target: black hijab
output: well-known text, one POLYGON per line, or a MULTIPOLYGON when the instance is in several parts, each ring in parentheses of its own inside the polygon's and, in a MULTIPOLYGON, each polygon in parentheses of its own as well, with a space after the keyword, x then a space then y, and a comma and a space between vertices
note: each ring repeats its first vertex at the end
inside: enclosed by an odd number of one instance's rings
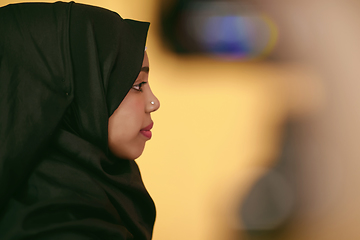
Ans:
POLYGON ((143 184, 138 167, 134 161, 116 158, 109 152, 107 143, 108 119, 127 94, 141 69, 149 23, 122 19, 118 14, 102 8, 73 3, 56 2, 52 4, 48 3, 31 3, 13 4, 0 8, 0 210, 0 235, 2 240, 15 239, 151 239, 155 215, 155 207, 143 184))

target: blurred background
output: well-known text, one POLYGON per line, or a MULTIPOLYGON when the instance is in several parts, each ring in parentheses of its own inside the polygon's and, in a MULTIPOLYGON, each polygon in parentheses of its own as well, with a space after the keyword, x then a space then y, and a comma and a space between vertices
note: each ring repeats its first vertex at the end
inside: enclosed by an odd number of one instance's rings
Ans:
MULTIPOLYGON (((100 6, 118 12, 122 17, 151 22, 147 45, 150 62, 150 83, 154 92, 161 101, 161 109, 153 115, 154 125, 153 138, 147 145, 145 152, 137 161, 140 166, 144 181, 157 206, 157 217, 153 240, 257 240, 280 239, 305 240, 359 239, 360 233, 357 226, 360 221, 360 192, 357 188, 360 182, 360 163, 359 132, 360 112, 357 104, 359 100, 360 60, 360 2, 355 0, 179 0, 100 0, 86 0, 77 2, 100 6)), ((22 1, 0 0, 0 6, 22 1)))

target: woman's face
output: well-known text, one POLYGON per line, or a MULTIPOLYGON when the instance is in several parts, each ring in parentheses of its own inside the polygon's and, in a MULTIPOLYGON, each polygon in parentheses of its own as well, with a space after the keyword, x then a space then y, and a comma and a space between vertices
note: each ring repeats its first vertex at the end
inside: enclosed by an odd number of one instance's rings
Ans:
POLYGON ((145 53, 141 71, 138 76, 132 87, 122 102, 110 117, 108 127, 108 144, 110 150, 115 156, 126 159, 136 159, 141 155, 144 149, 146 141, 150 140, 151 136, 152 120, 150 114, 158 109, 160 105, 159 101, 152 92, 148 81, 149 69, 149 61, 146 51, 145 53))

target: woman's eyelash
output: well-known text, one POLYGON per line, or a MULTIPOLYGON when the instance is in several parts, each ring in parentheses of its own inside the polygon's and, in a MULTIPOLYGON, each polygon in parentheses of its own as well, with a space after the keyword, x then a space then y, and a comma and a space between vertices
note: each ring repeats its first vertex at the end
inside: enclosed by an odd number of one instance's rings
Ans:
POLYGON ((141 82, 141 83, 133 85, 133 87, 132 88, 137 91, 142 92, 142 86, 148 82, 141 82))

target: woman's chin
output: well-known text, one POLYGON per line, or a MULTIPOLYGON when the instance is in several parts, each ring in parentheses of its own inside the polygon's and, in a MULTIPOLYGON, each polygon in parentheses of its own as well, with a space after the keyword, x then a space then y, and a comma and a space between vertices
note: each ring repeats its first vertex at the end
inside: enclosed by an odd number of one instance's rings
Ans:
POLYGON ((118 149, 109 146, 109 148, 113 155, 114 155, 119 158, 131 160, 134 160, 138 158, 142 155, 145 146, 133 148, 118 149))

